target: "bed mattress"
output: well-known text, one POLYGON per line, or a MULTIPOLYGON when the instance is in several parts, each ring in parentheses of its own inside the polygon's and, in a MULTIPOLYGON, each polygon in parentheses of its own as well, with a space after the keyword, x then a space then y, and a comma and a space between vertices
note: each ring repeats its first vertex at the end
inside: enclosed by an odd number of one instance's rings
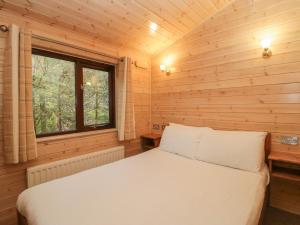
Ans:
POLYGON ((267 180, 267 170, 257 173, 249 172, 189 159, 170 153, 155 149, 141 154, 70 176, 45 183, 28 189, 21 193, 17 202, 18 211, 26 218, 29 225, 157 225, 257 225, 259 220, 264 198, 267 180))

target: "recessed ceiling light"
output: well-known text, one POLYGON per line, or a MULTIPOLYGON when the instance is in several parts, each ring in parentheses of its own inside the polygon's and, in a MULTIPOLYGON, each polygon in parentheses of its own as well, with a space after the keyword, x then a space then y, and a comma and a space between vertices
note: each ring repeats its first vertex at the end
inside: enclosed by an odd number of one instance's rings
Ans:
POLYGON ((154 32, 156 32, 158 28, 158 25, 156 23, 152 22, 150 24, 150 30, 154 32))

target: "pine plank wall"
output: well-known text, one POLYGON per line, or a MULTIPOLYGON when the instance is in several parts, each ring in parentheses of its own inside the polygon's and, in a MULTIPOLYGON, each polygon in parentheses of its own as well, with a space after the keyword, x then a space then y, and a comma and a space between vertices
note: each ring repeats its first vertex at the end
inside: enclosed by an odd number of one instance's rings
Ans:
MULTIPOLYGON (((125 147, 126 157, 138 153, 140 149, 139 139, 123 143, 117 142, 117 133, 115 129, 107 132, 78 137, 73 137, 55 140, 48 139, 38 140, 38 150, 39 156, 37 160, 27 163, 14 166, 4 165, 2 151, 0 148, 0 225, 17 225, 16 209, 15 206, 17 197, 26 187, 26 168, 35 165, 45 163, 95 151, 123 144, 125 147)), ((8 24, 13 23, 30 27, 34 34, 48 37, 57 40, 65 42, 85 48, 94 50, 116 56, 122 56, 126 55, 131 57, 135 60, 148 63, 149 67, 147 70, 134 67, 133 71, 134 93, 134 98, 136 117, 136 127, 137 137, 150 131, 150 87, 151 83, 150 76, 150 56, 133 49, 125 48, 105 43, 87 36, 87 35, 51 25, 52 21, 47 21, 36 19, 32 19, 30 14, 23 16, 2 8, 0 11, 0 18, 1 24, 8 24)), ((6 34, 0 31, 0 99, 2 99, 2 85, 3 65, 5 40, 6 34)), ((2 146, 2 134, 0 133, 0 146, 2 146)), ((0 113, 2 106, 2 100, 0 100, 0 113)), ((0 131, 2 124, 0 123, 0 131)))
MULTIPOLYGON (((152 102, 151 107, 152 113, 151 120, 152 124, 165 124, 173 122, 202 126, 208 126, 216 129, 237 130, 270 131, 272 135, 272 151, 280 151, 300 153, 300 147, 280 144, 279 135, 300 135, 300 1, 290 0, 238 0, 207 21, 201 26, 159 54, 152 57, 152 102), (260 45, 260 40, 269 35, 273 36, 272 50, 274 56, 266 59, 262 58, 262 49, 260 45), (167 58, 173 62, 170 67, 174 70, 169 76, 159 71, 159 66, 167 58)), ((296 213, 300 214, 300 187, 293 184, 278 182, 273 182, 272 188, 271 205, 296 213)))
MULTIPOLYGON (((0 21, 7 24, 12 23, 29 26, 35 33, 44 36, 50 37, 86 48, 98 49, 103 52, 117 56, 128 55, 137 60, 152 62, 152 67, 147 70, 134 68, 134 94, 137 125, 137 135, 149 132, 152 124, 166 124, 170 122, 177 122, 187 124, 210 126, 217 129, 250 130, 264 130, 272 133, 272 151, 300 152, 300 146, 293 147, 280 144, 277 138, 283 134, 300 135, 300 2, 296 0, 238 0, 233 4, 229 6, 207 21, 197 29, 158 55, 150 56, 136 50, 118 46, 93 39, 84 34, 53 26, 52 21, 47 21, 42 18, 34 18, 31 14, 24 15, 12 12, 4 8, 0 8, 0 21), (261 56, 260 38, 271 33, 275 37, 272 45, 273 57, 264 60, 261 56), (174 70, 169 77, 159 71, 159 64, 168 56, 173 57, 173 64, 174 70)), ((0 225, 16 225, 15 206, 16 199, 19 193, 26 188, 25 172, 28 166, 40 164, 115 146, 119 144, 116 137, 117 132, 113 130, 108 132, 75 138, 62 139, 58 140, 39 141, 38 145, 39 157, 37 161, 15 166, 4 165, 1 150, 0 151, 0 225)), ((271 205, 300 214, 300 187, 288 183, 273 182, 271 205)), ((3 51, 5 43, 5 34, 0 34, 0 95, 2 95, 3 51)), ((132 155, 139 151, 139 139, 125 144, 127 155, 132 155)), ((0 111, 3 106, 0 100, 0 111)), ((0 133, 0 143, 3 137, 0 133)))

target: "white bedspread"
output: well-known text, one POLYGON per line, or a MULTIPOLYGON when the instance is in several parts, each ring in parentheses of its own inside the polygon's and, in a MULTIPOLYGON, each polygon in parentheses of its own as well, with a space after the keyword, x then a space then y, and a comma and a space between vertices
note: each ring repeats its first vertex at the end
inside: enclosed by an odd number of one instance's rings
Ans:
POLYGON ((189 159, 155 149, 145 153, 100 167, 82 172, 71 176, 59 179, 30 188, 21 193, 17 203, 17 207, 20 213, 27 218, 29 225, 257 225, 263 202, 267 179, 266 172, 254 173, 211 164, 189 159))

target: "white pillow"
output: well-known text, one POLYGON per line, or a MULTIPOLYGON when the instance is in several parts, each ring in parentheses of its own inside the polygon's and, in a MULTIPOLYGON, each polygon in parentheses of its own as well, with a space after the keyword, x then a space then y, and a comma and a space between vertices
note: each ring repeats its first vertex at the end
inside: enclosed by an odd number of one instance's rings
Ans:
POLYGON ((193 127, 181 125, 177 126, 170 125, 172 126, 167 126, 164 130, 161 140, 159 148, 162 150, 173 153, 190 158, 194 158, 195 152, 197 150, 201 136, 213 129, 205 127, 193 127))
POLYGON ((199 160, 208 162, 249 171, 258 172, 263 168, 265 156, 265 152, 264 148, 265 144, 266 132, 223 131, 215 130, 207 133, 202 137, 195 155, 195 158, 199 160))
POLYGON ((181 124, 173 123, 169 123, 169 126, 174 127, 185 129, 185 131, 193 132, 197 132, 201 137, 203 135, 209 131, 213 130, 212 128, 206 127, 189 126, 181 124))

